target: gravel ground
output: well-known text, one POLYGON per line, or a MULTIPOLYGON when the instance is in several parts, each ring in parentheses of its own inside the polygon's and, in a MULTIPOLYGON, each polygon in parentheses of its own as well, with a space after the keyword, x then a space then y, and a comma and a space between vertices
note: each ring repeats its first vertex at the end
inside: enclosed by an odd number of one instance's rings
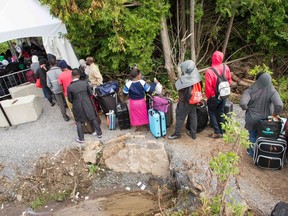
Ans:
MULTIPOLYGON (((66 122, 63 119, 58 106, 51 107, 46 99, 42 98, 41 101, 43 107, 43 111, 38 120, 36 121, 6 128, 0 128, 0 163, 5 167, 0 173, 1 174, 13 179, 16 175, 17 169, 22 174, 26 174, 32 171, 34 162, 42 155, 47 153, 50 154, 54 154, 64 148, 69 148, 79 146, 79 144, 73 140, 77 137, 76 128, 73 120, 66 122)), ((103 137, 101 140, 105 142, 119 135, 134 131, 134 129, 121 131, 118 129, 114 131, 109 131, 105 123, 106 123, 103 115, 101 127, 103 131, 103 137)), ((99 139, 89 134, 84 136, 86 141, 99 139)), ((67 113, 69 116, 69 112, 67 108, 67 113)))
MULTIPOLYGON (((64 148, 69 148, 78 146, 80 145, 73 140, 77 137, 76 128, 73 121, 65 122, 62 117, 59 109, 57 105, 52 108, 46 100, 42 97, 41 102, 43 107, 43 111, 38 120, 36 121, 6 128, 0 128, 0 163, 5 167, 0 173, 1 174, 13 179, 16 175, 16 170, 20 171, 21 174, 27 174, 33 169, 33 165, 40 156, 47 153, 50 154, 54 154, 64 148)), ((115 137, 129 132, 134 133, 134 129, 121 131, 118 129, 110 132, 105 124, 105 118, 102 115, 102 122, 101 127, 103 131, 103 137, 101 140, 105 142, 115 137)), ((244 125, 244 112, 242 112, 238 105, 234 105, 234 111, 241 124, 244 125)), ((98 139, 91 135, 85 135, 86 140, 98 139)), ((148 139, 153 139, 152 135, 149 132, 144 134, 146 134, 148 139)), ((172 132, 173 125, 168 133, 168 134, 172 132)), ((67 112, 69 114, 68 109, 67 112)))

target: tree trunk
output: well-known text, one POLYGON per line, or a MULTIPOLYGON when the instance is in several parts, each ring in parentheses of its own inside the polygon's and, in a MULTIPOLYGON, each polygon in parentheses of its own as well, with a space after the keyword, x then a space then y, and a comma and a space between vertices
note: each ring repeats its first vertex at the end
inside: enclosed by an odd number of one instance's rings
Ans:
POLYGON ((186 31, 186 20, 185 5, 186 5, 185 2, 187 1, 183 0, 180 0, 180 9, 179 13, 180 17, 180 37, 181 39, 185 37, 186 31))
POLYGON ((229 21, 228 28, 226 33, 225 40, 223 45, 222 52, 224 55, 225 56, 226 51, 230 35, 233 24, 234 18, 234 14, 230 19, 229 21))
POLYGON ((169 38, 167 23, 165 17, 162 17, 161 22, 161 26, 162 28, 160 33, 161 35, 161 40, 163 48, 164 57, 165 63, 165 67, 166 69, 170 80, 174 87, 175 79, 175 74, 172 59, 172 55, 171 46, 169 38))
POLYGON ((194 0, 190 0, 190 35, 191 33, 190 40, 191 55, 191 59, 195 62, 196 62, 195 45, 195 38, 194 21, 194 7, 195 3, 194 0))
MULTIPOLYGON (((197 27, 197 30, 195 34, 195 45, 196 43, 195 49, 196 55, 196 59, 199 59, 199 57, 201 49, 201 43, 202 27, 202 23, 200 18, 199 24, 198 22, 196 29, 197 27)), ((203 9, 204 0, 201 0, 201 6, 203 9)))

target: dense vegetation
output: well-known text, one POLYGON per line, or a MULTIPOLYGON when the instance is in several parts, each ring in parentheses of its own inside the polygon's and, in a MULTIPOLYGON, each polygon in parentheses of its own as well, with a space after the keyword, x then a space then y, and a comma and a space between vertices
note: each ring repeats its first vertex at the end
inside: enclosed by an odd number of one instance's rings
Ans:
POLYGON ((288 42, 288 1, 284 0, 195 0, 136 0, 89 0, 85 1, 79 0, 39 0, 49 6, 53 15, 58 17, 66 24, 68 31, 68 37, 71 41, 79 58, 84 58, 89 55, 93 55, 100 66, 101 72, 105 74, 121 76, 127 69, 129 65, 136 63, 145 75, 161 77, 163 83, 173 83, 177 77, 177 65, 187 59, 194 59, 200 69, 210 65, 211 54, 216 50, 220 50, 225 53, 226 61, 233 60, 251 55, 261 65, 266 64, 273 73, 274 78, 278 80, 278 87, 283 93, 283 98, 288 98, 285 77, 288 73, 288 55, 286 49, 288 42))

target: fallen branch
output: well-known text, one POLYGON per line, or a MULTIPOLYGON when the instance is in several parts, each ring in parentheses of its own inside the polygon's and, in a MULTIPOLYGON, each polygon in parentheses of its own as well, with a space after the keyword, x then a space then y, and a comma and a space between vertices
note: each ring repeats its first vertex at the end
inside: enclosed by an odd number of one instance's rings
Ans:
POLYGON ((246 87, 250 87, 251 85, 251 83, 248 83, 244 81, 244 80, 240 78, 236 75, 233 73, 231 73, 232 80, 233 80, 239 84, 237 85, 245 86, 246 87))

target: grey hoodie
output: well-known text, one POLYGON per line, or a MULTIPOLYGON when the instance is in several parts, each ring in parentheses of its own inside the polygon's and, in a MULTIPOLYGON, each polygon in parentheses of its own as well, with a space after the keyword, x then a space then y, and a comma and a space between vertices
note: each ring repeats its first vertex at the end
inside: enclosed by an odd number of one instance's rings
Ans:
POLYGON ((61 75, 62 71, 59 67, 53 66, 55 67, 51 67, 49 71, 47 73, 47 85, 55 95, 56 94, 62 93, 62 89, 58 82, 58 77, 60 73, 61 75))
POLYGON ((274 113, 278 114, 282 111, 283 103, 278 93, 272 84, 272 79, 270 75, 264 72, 252 86, 245 90, 240 100, 240 107, 244 110, 246 110, 245 119, 245 128, 248 130, 257 130, 257 124, 260 119, 266 118, 274 113))

